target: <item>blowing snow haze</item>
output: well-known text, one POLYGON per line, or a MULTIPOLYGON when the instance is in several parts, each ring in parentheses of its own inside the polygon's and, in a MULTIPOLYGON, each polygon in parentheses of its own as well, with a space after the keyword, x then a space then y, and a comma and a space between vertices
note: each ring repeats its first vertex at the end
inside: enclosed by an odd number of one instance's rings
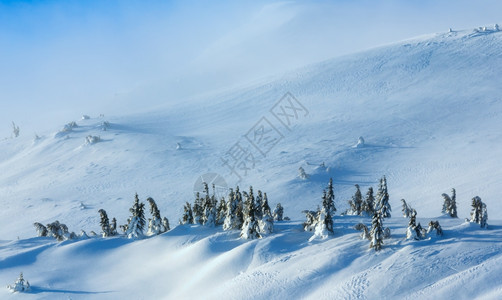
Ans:
POLYGON ((450 28, 471 28, 494 23, 500 19, 501 1, 322 1, 315 3, 307 1, 215 1, 207 2, 183 1, 58 1, 1 1, 0 6, 0 120, 0 137, 11 136, 11 120, 19 124, 22 134, 33 135, 59 124, 78 118, 82 115, 121 114, 184 101, 197 94, 238 85, 315 62, 426 33, 446 31, 450 28))

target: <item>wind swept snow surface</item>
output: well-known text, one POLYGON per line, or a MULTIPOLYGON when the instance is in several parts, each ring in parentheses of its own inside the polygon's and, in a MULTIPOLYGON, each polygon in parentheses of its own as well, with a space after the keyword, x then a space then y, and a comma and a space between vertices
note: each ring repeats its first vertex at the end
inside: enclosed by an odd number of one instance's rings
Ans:
POLYGON ((309 66, 278 78, 231 90, 203 95, 145 114, 81 118, 68 115, 68 122, 76 120, 75 126, 61 126, 34 139, 21 131, 20 137, 0 140, 0 240, 0 283, 12 284, 21 271, 30 282, 30 293, 12 294, 6 289, 0 290, 1 299, 184 299, 197 298, 220 299, 283 299, 296 298, 319 299, 502 299, 502 205, 500 201, 502 121, 502 32, 489 29, 484 31, 447 32, 414 39, 309 66), (266 192, 272 209, 280 202, 291 221, 275 222, 274 233, 260 239, 247 241, 239 238, 239 232, 194 225, 176 226, 186 201, 193 202, 194 184, 206 173, 219 173, 229 187, 234 187, 240 179, 221 162, 237 144, 254 153, 257 159, 238 184, 245 191, 249 185, 266 192), (162 215, 170 220, 172 231, 157 236, 135 241, 120 237, 95 237, 58 243, 53 239, 37 236, 33 222, 47 224, 56 220, 67 225, 70 231, 100 232, 98 209, 105 209, 110 219, 116 217, 118 225, 126 224, 136 191, 144 204, 148 196, 154 198, 162 215), (393 213, 383 223, 393 234, 376 253, 353 227, 358 223, 371 224, 371 218, 341 215, 359 183, 363 195, 370 185, 376 190, 381 175, 386 175, 393 213), (303 232, 301 210, 315 210, 331 176, 335 193, 334 236, 309 242, 312 232, 303 232), (418 212, 417 221, 425 228, 430 220, 439 220, 445 236, 415 241, 405 240, 408 221, 399 214, 402 197, 418 212), (252 129, 267 124, 273 125, 278 142, 267 148, 255 149, 249 140, 252 129), (297 98, 298 115, 284 124, 272 113, 286 92, 297 98), (480 196, 488 211, 488 229, 481 229, 479 224, 467 223, 473 196, 480 196), (442 194, 450 192, 452 187, 457 191, 458 219, 441 216, 442 194), (360 136, 364 136, 364 147, 353 147, 360 136), (298 177, 299 166, 308 176, 305 180, 298 177))

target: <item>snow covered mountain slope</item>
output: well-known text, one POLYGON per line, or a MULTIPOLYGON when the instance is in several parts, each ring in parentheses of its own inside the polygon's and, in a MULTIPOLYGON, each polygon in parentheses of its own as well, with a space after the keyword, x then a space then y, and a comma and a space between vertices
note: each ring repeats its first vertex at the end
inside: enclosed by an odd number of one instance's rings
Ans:
POLYGON ((9 240, 0 245, 0 280, 9 284, 21 269, 35 290, 28 298, 188 298, 202 293, 209 298, 248 298, 259 290, 259 298, 285 298, 288 294, 301 298, 380 298, 387 294, 393 298, 440 298, 445 295, 461 297, 500 298, 502 291, 500 278, 502 208, 497 187, 502 178, 499 161, 502 156, 502 86, 502 32, 488 29, 482 32, 455 32, 430 35, 331 60, 241 88, 198 96, 145 114, 97 117, 77 121, 78 126, 68 131, 47 133, 35 140, 28 136, 0 141, 0 219, 0 239, 9 240), (213 172, 221 174, 229 186, 235 186, 239 178, 223 164, 236 149, 253 154, 254 160, 247 159, 247 174, 239 171, 241 188, 250 185, 267 192, 271 205, 281 202, 292 221, 276 225, 277 233, 265 239, 251 242, 239 240, 237 233, 192 226, 180 226, 159 237, 133 242, 120 238, 88 240, 58 244, 36 236, 32 222, 48 223, 57 219, 74 231, 99 231, 99 208, 104 209, 121 224, 125 223, 136 191, 144 202, 149 195, 156 200, 161 212, 175 225, 180 217, 184 202, 193 200, 194 184, 201 175, 213 172), (309 234, 301 232, 302 210, 316 208, 328 179, 333 176, 338 212, 345 210, 357 182, 364 190, 386 174, 394 215, 388 222, 394 234, 381 253, 367 252, 368 245, 352 227, 359 218, 336 216, 334 239, 308 243, 309 234), (417 210, 423 224, 438 217, 442 206, 441 194, 456 188, 459 220, 439 219, 447 234, 442 240, 403 242, 407 221, 400 217, 400 199, 404 198, 417 210), (478 194, 488 206, 490 230, 482 230, 461 221, 469 215, 471 198, 478 194), (260 125, 276 140, 260 140, 260 125), (300 165, 310 175, 306 181, 297 177, 300 165), (86 144, 87 135, 100 136, 101 142, 86 144), (354 147, 360 135, 365 139, 364 147, 354 147), (288 92, 295 98, 282 98, 288 92))

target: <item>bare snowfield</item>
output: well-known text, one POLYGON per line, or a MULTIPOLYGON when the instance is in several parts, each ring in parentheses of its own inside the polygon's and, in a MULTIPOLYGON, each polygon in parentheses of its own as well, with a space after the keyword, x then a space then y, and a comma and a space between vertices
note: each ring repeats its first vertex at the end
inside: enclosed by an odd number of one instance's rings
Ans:
POLYGON ((502 205, 500 201, 502 121, 502 33, 489 28, 482 32, 465 31, 434 34, 331 60, 246 86, 199 96, 142 114, 97 117, 80 121, 80 116, 69 116, 78 126, 62 133, 63 124, 36 140, 26 135, 0 141, 0 219, 0 283, 11 284, 21 270, 32 285, 31 293, 12 294, 6 289, 0 290, 1 299, 325 299, 502 299, 502 205), (193 225, 177 225, 185 202, 193 200, 194 183, 202 175, 211 172, 220 173, 231 188, 238 183, 244 191, 250 185, 267 193, 272 207, 279 201, 292 221, 276 222, 274 234, 258 240, 241 240, 238 232, 193 225), (68 225, 70 231, 100 232, 98 210, 103 208, 122 225, 126 222, 135 192, 144 200, 150 196, 156 200, 162 215, 169 218, 172 230, 161 235, 137 241, 119 237, 63 241, 36 236, 33 222, 46 224, 56 220, 68 225), (387 175, 393 217, 384 221, 393 234, 376 253, 352 226, 358 223, 370 224, 370 218, 340 215, 355 190, 354 184, 360 184, 364 193, 369 186, 375 187, 381 175, 387 175), (334 237, 308 242, 312 233, 302 231, 303 209, 314 209, 320 204, 322 191, 331 176, 334 180, 337 212, 334 218, 334 237), (407 221, 400 213, 402 197, 418 211, 418 219, 425 227, 430 220, 439 220, 445 235, 418 241, 405 240, 407 221), (232 173, 222 162, 237 144, 256 158, 246 172, 232 173), (479 195, 488 206, 488 230, 464 221, 469 215, 471 199, 479 195), (452 187, 457 189, 458 219, 441 216, 442 193, 449 193, 452 187), (268 127, 277 138, 277 143, 260 144, 251 130, 263 125, 268 127), (276 113, 287 92, 298 110, 289 110, 289 117, 276 113), (310 176, 305 181, 297 177, 300 165, 310 176), (96 144, 85 144, 88 135, 101 137, 96 144), (365 139, 365 147, 354 147, 360 135, 365 139), (105 121, 110 123, 107 131, 102 131, 105 121))

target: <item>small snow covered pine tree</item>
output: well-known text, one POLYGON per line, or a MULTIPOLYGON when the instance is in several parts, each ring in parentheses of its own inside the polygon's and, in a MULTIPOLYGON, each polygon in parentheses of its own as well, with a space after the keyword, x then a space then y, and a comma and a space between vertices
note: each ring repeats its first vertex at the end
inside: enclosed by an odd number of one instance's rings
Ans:
POLYGON ((38 236, 40 237, 44 237, 48 235, 48 231, 46 227, 43 224, 36 222, 32 225, 34 225, 37 231, 38 236))
POLYGON ((261 220, 263 216, 262 210, 263 200, 263 196, 261 191, 259 190, 258 189, 257 195, 255 199, 255 206, 256 208, 255 213, 255 217, 258 219, 256 220, 261 220))
POLYGON ((377 205, 376 210, 380 211, 383 218, 390 218, 391 216, 391 207, 389 203, 389 196, 387 188, 386 178, 384 175, 380 180, 378 192, 376 197, 377 205))
POLYGON ((24 280, 23 275, 23 273, 21 272, 18 279, 15 282, 13 286, 9 285, 6 287, 12 292, 26 292, 30 291, 31 288, 29 282, 24 280))
POLYGON ((130 221, 128 225, 127 224, 127 229, 125 233, 129 239, 138 239, 144 236, 143 230, 144 232, 144 227, 146 222, 144 214, 144 203, 139 203, 139 198, 137 192, 135 196, 135 201, 133 205, 130 209, 131 214, 130 221))
POLYGON ((232 229, 232 227, 234 216, 234 211, 233 202, 230 198, 230 200, 226 202, 226 213, 225 218, 223 224, 223 230, 228 230, 232 229))
POLYGON ((232 188, 229 189, 228 201, 226 202, 225 217, 223 224, 223 230, 237 229, 239 227, 235 228, 234 226, 235 222, 237 207, 237 205, 238 205, 232 188))
POLYGON ((443 207, 442 209, 442 213, 448 215, 453 218, 458 218, 457 214, 456 197, 456 192, 454 188, 452 190, 452 194, 451 198, 448 194, 444 193, 443 192, 442 196, 444 199, 443 207))
POLYGON ((303 167, 300 166, 298 170, 299 174, 298 177, 304 180, 308 179, 308 176, 305 171, 303 167))
POLYGON ((444 214, 449 214, 449 208, 451 204, 451 199, 449 195, 445 193, 443 193, 442 196, 444 199, 442 210, 441 212, 444 214))
POLYGON ((417 214, 415 209, 410 209, 409 216, 410 217, 409 224, 407 228, 407 231, 406 238, 409 239, 419 240, 420 238, 420 232, 421 231, 417 230, 416 219, 416 214, 417 214))
POLYGON ((480 197, 478 196, 474 196, 476 197, 472 198, 472 202, 471 206, 472 206, 470 222, 481 224, 482 206, 483 204, 480 197))
MULTIPOLYGON (((259 229, 261 234, 269 234, 273 232, 273 224, 274 220, 272 216, 270 207, 269 207, 267 195, 265 192, 261 203, 261 207, 258 209, 261 210, 261 219, 258 220, 259 229)), ((260 190, 259 193, 260 195, 260 190)))
POLYGON ((48 232, 48 236, 50 236, 54 238, 59 241, 62 241, 70 238, 69 232, 68 231, 68 227, 64 224, 60 223, 56 219, 56 221, 51 223, 46 226, 48 232))
POLYGON ((202 224, 207 226, 212 227, 216 226, 217 210, 217 201, 215 197, 214 188, 214 184, 213 187, 213 195, 209 196, 208 186, 205 182, 204 184, 205 194, 204 208, 202 218, 202 224))
POLYGON ((376 211, 373 216, 372 219, 372 226, 370 232, 370 248, 372 248, 376 250, 374 251, 378 251, 382 248, 383 242, 383 234, 384 236, 383 227, 383 219, 384 219, 381 212, 380 211, 376 211))
POLYGON ((239 187, 237 186, 234 194, 236 206, 234 222, 233 228, 237 229, 241 229, 244 222, 244 204, 241 192, 239 191, 239 187))
POLYGON ((436 230, 436 235, 438 236, 442 236, 443 234, 442 228, 441 227, 438 221, 433 221, 431 220, 428 225, 429 225, 427 232, 428 233, 430 233, 434 230, 436 230))
POLYGON ((245 194, 246 201, 245 202, 246 206, 244 212, 245 219, 244 223, 242 227, 240 236, 245 239, 249 239, 260 238, 262 237, 260 231, 258 223, 255 217, 255 210, 256 210, 254 201, 254 197, 252 197, 252 188, 250 188, 250 195, 245 194))
POLYGON ((333 223, 332 218, 328 211, 326 211, 324 207, 322 209, 317 212, 315 221, 314 234, 309 240, 310 241, 311 241, 317 238, 324 239, 326 239, 328 236, 333 234, 333 223))
POLYGON ((456 197, 456 191, 453 187, 452 189, 452 193, 451 200, 449 208, 449 213, 452 218, 458 218, 457 212, 456 197))
POLYGON ((327 212, 328 210, 330 214, 332 216, 334 216, 336 212, 336 208, 334 202, 335 197, 333 189, 333 185, 332 178, 330 178, 329 183, 327 188, 326 199, 324 204, 323 202, 323 206, 327 212))
POLYGON ((263 215, 267 215, 267 214, 272 216, 271 208, 270 207, 268 201, 267 193, 264 193, 263 201, 261 206, 262 212, 263 215))
POLYGON ((411 216, 412 208, 406 203, 405 199, 401 199, 402 203, 403 203, 402 206, 403 217, 405 218, 409 218, 411 216))
POLYGON ((366 197, 363 203, 362 207, 362 211, 368 216, 372 216, 374 212, 375 200, 373 193, 373 188, 371 187, 369 187, 367 194, 366 192, 366 197))
POLYGON ((326 231, 327 229, 328 234, 333 234, 334 232, 334 225, 332 216, 331 216, 329 211, 326 211, 324 215, 324 219, 323 221, 325 225, 326 231))
POLYGON ((182 218, 180 222, 182 224, 194 224, 194 220, 191 206, 189 202, 186 202, 185 206, 184 207, 184 212, 182 218))
POLYGON ((275 210, 274 208, 273 216, 275 221, 283 221, 283 212, 284 210, 280 202, 276 206, 275 210))
POLYGON ((322 199, 322 203, 321 201, 323 207, 328 207, 327 193, 325 188, 324 190, 323 188, 323 193, 321 199, 322 199))
POLYGON ((193 215, 193 224, 202 224, 203 222, 203 215, 204 205, 203 200, 200 196, 199 192, 196 192, 196 194, 194 202, 192 211, 193 215))
POLYGON ((348 214, 353 215, 362 215, 363 201, 362 196, 359 185, 355 183, 356 191, 354 195, 353 195, 351 200, 349 202, 350 207, 350 211, 348 211, 348 214))
POLYGON ((167 227, 166 229, 164 225, 161 217, 160 212, 153 198, 149 197, 147 199, 150 205, 150 212, 152 216, 152 217, 149 221, 147 235, 151 236, 152 235, 157 235, 167 231, 167 227))
MULTIPOLYGON (((242 194, 243 198, 243 206, 242 210, 243 216, 244 221, 248 218, 249 214, 250 200, 249 194, 246 192, 244 190, 242 194)), ((253 202, 253 206, 254 208, 254 204, 253 202)))
POLYGON ((113 218, 112 219, 112 220, 110 224, 110 232, 112 236, 118 235, 117 234, 117 222, 115 217, 113 218))
POLYGON ((224 222, 226 217, 226 210, 227 204, 223 196, 220 200, 217 210, 217 211, 216 225, 223 225, 224 222))
POLYGON ((320 214, 320 209, 318 206, 317 211, 313 211, 307 210, 302 211, 302 213, 304 213, 306 217, 306 221, 303 224, 304 231, 314 231, 316 225, 317 219, 317 215, 320 214))
POLYGON ((481 228, 486 228, 488 226, 487 221, 488 221, 488 217, 487 208, 485 203, 482 203, 481 214, 480 220, 480 224, 481 228))
POLYGON ((110 226, 109 219, 105 210, 104 209, 100 209, 98 212, 100 213, 100 225, 102 229, 102 237, 108 237, 112 235, 111 232, 110 226))

